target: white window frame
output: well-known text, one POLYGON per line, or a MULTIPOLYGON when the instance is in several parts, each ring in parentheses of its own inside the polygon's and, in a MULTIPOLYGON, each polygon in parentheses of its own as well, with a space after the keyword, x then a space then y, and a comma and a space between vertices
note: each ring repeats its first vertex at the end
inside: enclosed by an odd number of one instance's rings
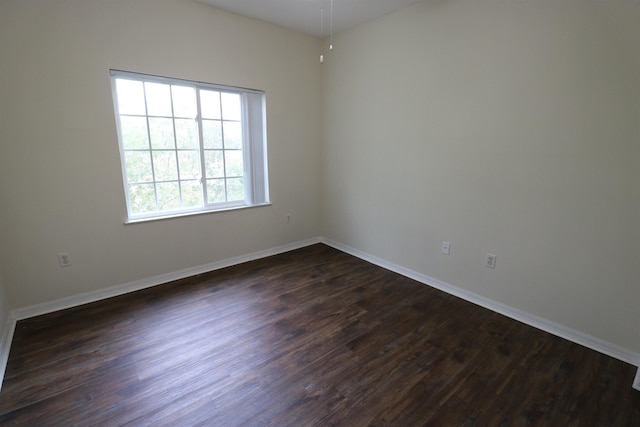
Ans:
MULTIPOLYGON (((145 74, 111 69, 110 74, 121 161, 121 165, 127 210, 127 218, 125 223, 144 221, 180 216, 245 208, 270 204, 269 200, 266 133, 266 110, 265 95, 262 91, 145 74), (122 132, 116 85, 116 79, 134 80, 144 82, 169 84, 193 87, 196 93, 197 115, 195 119, 197 123, 201 169, 200 183, 203 194, 203 206, 164 210, 157 210, 145 213, 133 213, 131 204, 125 158, 125 151, 122 132), (200 99, 200 90, 212 90, 240 95, 242 115, 241 119, 243 164, 244 168, 244 200, 218 203, 207 203, 205 156, 200 99)), ((156 180, 154 175, 153 182, 157 202, 157 184, 162 181, 156 180)), ((152 154, 154 150, 149 139, 149 153, 152 154)), ((174 150, 177 156, 179 150, 176 143, 174 150)), ((149 119, 148 109, 143 116, 149 119)), ((171 117, 175 119, 173 112, 171 117)), ((179 176, 177 181, 181 182, 179 176)))

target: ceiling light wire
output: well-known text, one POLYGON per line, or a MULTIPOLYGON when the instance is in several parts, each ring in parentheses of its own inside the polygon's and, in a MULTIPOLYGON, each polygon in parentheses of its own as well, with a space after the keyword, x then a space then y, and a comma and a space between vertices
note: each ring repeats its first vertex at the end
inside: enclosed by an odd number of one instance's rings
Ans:
MULTIPOLYGON (((324 6, 324 0, 320 0, 320 36, 321 40, 320 59, 320 63, 324 62, 324 11, 325 13, 324 6)), ((329 34, 329 51, 333 50, 333 0, 330 0, 330 20, 329 27, 330 25, 329 34)))
POLYGON ((320 59, 320 63, 324 63, 324 53, 323 44, 322 40, 324 36, 324 0, 320 0, 320 6, 321 11, 320 16, 320 36, 321 40, 320 59))
POLYGON ((322 40, 324 37, 324 0, 320 0, 320 63, 322 64, 324 61, 324 49, 323 45, 322 40))
POLYGON ((331 0, 330 3, 330 39, 329 50, 333 50, 333 0, 331 0))

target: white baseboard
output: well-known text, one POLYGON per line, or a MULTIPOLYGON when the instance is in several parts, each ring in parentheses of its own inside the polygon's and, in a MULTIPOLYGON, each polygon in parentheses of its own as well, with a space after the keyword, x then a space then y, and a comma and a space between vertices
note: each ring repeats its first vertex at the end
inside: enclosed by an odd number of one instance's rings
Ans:
POLYGON ((0 391, 2 387, 2 382, 6 369, 10 351, 11 344, 15 329, 16 323, 16 319, 10 314, 7 319, 5 325, 1 338, 0 343, 0 391))
MULTIPOLYGON (((452 285, 385 260, 326 238, 321 238, 320 242, 389 270, 470 302, 531 326, 607 355, 635 366, 640 366, 640 355, 621 347, 573 329, 564 326, 489 299, 461 288, 452 285)), ((640 389, 640 367, 634 382, 634 388, 640 389)))
POLYGON ((215 262, 135 281, 95 291, 80 294, 52 301, 13 310, 11 314, 17 321, 85 304, 136 291, 177 280, 262 258, 294 250, 320 242, 320 238, 314 238, 277 247, 259 251, 215 262))
POLYGON ((321 242, 319 237, 247 254, 207 264, 114 286, 96 291, 88 292, 52 301, 12 310, 9 314, 0 344, 0 390, 3 381, 12 341, 17 321, 81 305, 128 293, 196 275, 290 251, 321 242))
MULTIPOLYGON (((322 243, 392 271, 511 318, 633 365, 640 366, 640 355, 605 341, 505 305, 390 262, 326 238, 318 237, 219 261, 149 278, 139 280, 91 292, 84 293, 40 304, 12 310, 9 314, 0 343, 0 389, 2 383, 9 355, 11 344, 17 321, 109 298, 192 276, 297 249, 317 243, 322 243)), ((633 388, 640 391, 640 367, 633 382, 633 388)))

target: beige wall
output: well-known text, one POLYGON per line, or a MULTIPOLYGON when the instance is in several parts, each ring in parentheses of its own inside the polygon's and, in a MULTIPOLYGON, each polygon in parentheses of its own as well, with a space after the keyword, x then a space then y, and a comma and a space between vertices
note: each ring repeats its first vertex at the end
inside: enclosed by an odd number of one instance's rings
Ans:
POLYGON ((533 0, 442 0, 424 2, 334 37, 334 50, 325 60, 324 90, 326 95, 323 158, 323 226, 326 237, 477 294, 640 353, 640 281, 640 24, 639 3, 631 1, 533 0), (484 267, 484 256, 489 252, 499 255, 495 271, 484 267), (442 240, 451 241, 451 256, 439 253, 442 240))
MULTIPOLYGON (((9 311, 9 307, 6 295, 6 289, 2 278, 3 266, 3 248, 6 242, 3 236, 3 232, 2 227, 5 202, 3 196, 5 183, 0 175, 0 340, 7 325, 9 311)), ((4 70, 4 61, 1 59, 4 58, 3 45, 1 41, 1 29, 4 25, 3 15, 5 15, 4 10, 4 4, 0 0, 0 100, 3 99, 2 83, 2 78, 4 70)), ((4 168, 2 147, 4 146, 3 136, 1 130, 5 127, 4 118, 4 104, 0 101, 0 171, 4 168)), ((4 343, 0 342, 0 354, 5 350, 1 347, 4 343)))
MULTIPOLYGON (((335 49, 319 67, 317 39, 220 11, 189 0, 0 0, 0 269, 11 309, 117 285, 321 235, 467 290, 640 353, 639 277, 640 213, 640 13, 634 1, 587 2, 580 0, 430 0, 334 37, 335 49), (109 82, 109 67, 266 90, 272 206, 123 226, 126 213, 109 82), (71 253, 73 267, 58 268, 56 253, 71 253), (486 252, 498 254, 496 271, 483 267, 486 252), (451 241, 452 255, 440 255, 440 241, 451 241), (285 225, 285 214, 295 213, 295 223, 285 225)), ((7 318, 0 293, 0 322, 7 318)))
POLYGON ((2 68, 0 91, 5 124, 0 131, 0 151, 3 212, 0 223, 3 277, 13 309, 142 279, 319 236, 319 88, 318 39, 214 9, 191 0, 121 0, 99 1, 73 0, 1 0, 2 14, 0 41, 2 68), (271 206, 123 226, 126 211, 109 75, 111 68, 266 90, 271 206), (65 269, 58 267, 57 252, 69 251, 74 265, 65 269), (286 225, 286 213, 295 213, 295 223, 286 225))

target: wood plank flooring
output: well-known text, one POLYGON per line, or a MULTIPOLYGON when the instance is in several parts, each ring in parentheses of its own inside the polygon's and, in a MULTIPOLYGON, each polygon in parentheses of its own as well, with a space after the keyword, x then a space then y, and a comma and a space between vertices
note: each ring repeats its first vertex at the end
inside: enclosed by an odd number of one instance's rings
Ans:
POLYGON ((81 425, 256 426, 504 426, 538 425, 551 426, 640 426, 640 393, 631 388, 635 367, 509 319, 320 244, 287 253, 87 305, 18 322, 0 400, 0 425, 59 426, 81 425))

